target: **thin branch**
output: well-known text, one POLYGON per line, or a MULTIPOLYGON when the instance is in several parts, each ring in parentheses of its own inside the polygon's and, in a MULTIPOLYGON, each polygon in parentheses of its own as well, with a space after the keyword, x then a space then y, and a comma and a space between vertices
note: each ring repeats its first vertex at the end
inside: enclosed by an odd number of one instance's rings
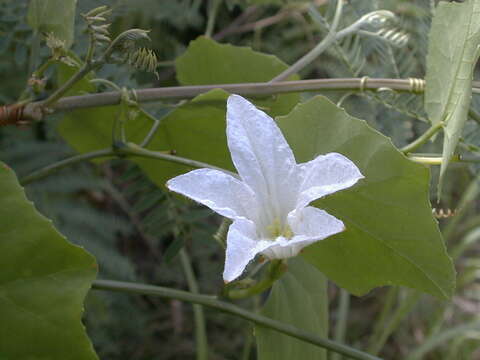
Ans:
MULTIPOLYGON (((412 85, 412 81, 408 79, 367 78, 338 78, 334 79, 321 79, 294 81, 285 81, 273 83, 255 83, 223 84, 192 86, 184 86, 142 89, 136 90, 138 103, 177 99, 190 99, 215 89, 222 89, 227 92, 245 96, 268 96, 276 94, 315 91, 374 91, 380 88, 387 88, 400 92, 419 92, 412 85)), ((121 98, 121 91, 107 92, 62 98, 51 108, 54 112, 120 104, 121 98)), ((34 102, 27 105, 23 111, 24 119, 38 119, 38 108, 41 102, 34 102)))
POLYGON ((152 127, 151 128, 148 133, 140 144, 141 147, 147 147, 153 138, 162 122, 161 123, 161 119, 158 119, 151 115, 146 111, 139 107, 140 112, 145 116, 150 119, 153 123, 152 127))
POLYGON ((81 162, 104 157, 115 156, 116 152, 112 149, 104 149, 102 150, 96 151, 73 156, 68 158, 49 165, 34 172, 21 179, 20 180, 20 184, 24 186, 34 181, 38 180, 47 176, 65 167, 81 162))
MULTIPOLYGON (((426 156, 421 154, 409 154, 408 157, 410 160, 427 165, 442 165, 443 158, 441 154, 435 155, 431 155, 426 156)), ((463 163, 480 163, 480 156, 476 155, 466 155, 454 154, 450 160, 450 162, 463 163)))
POLYGON ((277 331, 314 345, 336 352, 357 360, 382 360, 377 357, 336 342, 323 338, 288 324, 280 322, 264 316, 253 313, 230 303, 220 301, 214 296, 203 295, 162 287, 150 285, 107 280, 98 280, 93 282, 92 289, 103 290, 155 296, 189 302, 213 308, 222 312, 228 313, 254 323, 277 331))
MULTIPOLYGON (((335 341, 344 342, 347 325, 348 319, 348 315, 350 303, 350 295, 345 289, 340 289, 340 296, 338 308, 337 313, 337 322, 335 327, 334 338, 335 341)), ((338 354, 334 354, 331 356, 331 360, 341 360, 341 356, 338 354)))
POLYGON ((141 147, 135 144, 129 143, 124 147, 121 147, 118 151, 120 155, 131 156, 136 156, 156 159, 163 160, 180 164, 195 168, 208 168, 221 171, 235 177, 238 177, 238 175, 234 173, 224 169, 206 163, 177 156, 168 154, 161 152, 148 150, 141 147))
POLYGON ((315 60, 329 47, 341 39, 358 31, 364 23, 373 13, 366 14, 352 24, 337 32, 336 29, 341 18, 343 2, 342 0, 338 0, 333 22, 327 34, 318 45, 317 45, 288 68, 284 71, 272 79, 270 82, 282 81, 286 79, 290 76, 299 72, 315 60))
POLYGON ((147 147, 153 138, 156 133, 156 132, 161 124, 161 121, 157 119, 156 119, 153 125, 144 139, 141 143, 140 146, 143 147, 147 147))
POLYGON ((415 150, 423 145, 444 126, 443 122, 439 122, 439 123, 433 125, 423 134, 414 141, 411 143, 402 148, 401 151, 406 154, 411 152, 415 150))
POLYGON ((141 157, 157 159, 176 163, 195 168, 208 168, 221 171, 235 177, 239 175, 229 171, 209 164, 161 152, 144 149, 135 144, 129 143, 116 148, 109 148, 73 156, 49 165, 34 172, 19 180, 21 185, 26 185, 34 181, 39 180, 65 167, 81 162, 91 160, 98 158, 118 156, 123 157, 141 157))
POLYGON ((86 76, 90 72, 101 65, 101 63, 97 63, 92 61, 91 63, 85 64, 70 78, 59 88, 45 100, 41 101, 39 105, 43 108, 47 108, 52 106, 72 88, 75 84, 86 76))
POLYGON ((219 8, 221 4, 221 0, 209 0, 209 5, 208 20, 206 29, 205 36, 210 37, 211 37, 215 26, 215 22, 218 14, 219 8))
POLYGON ((418 156, 414 154, 408 156, 409 159, 415 162, 417 162, 426 165, 441 165, 443 160, 443 156, 418 156))
POLYGON ((336 32, 336 31, 342 15, 343 4, 343 0, 337 0, 337 4, 336 9, 330 30, 332 32, 336 32))

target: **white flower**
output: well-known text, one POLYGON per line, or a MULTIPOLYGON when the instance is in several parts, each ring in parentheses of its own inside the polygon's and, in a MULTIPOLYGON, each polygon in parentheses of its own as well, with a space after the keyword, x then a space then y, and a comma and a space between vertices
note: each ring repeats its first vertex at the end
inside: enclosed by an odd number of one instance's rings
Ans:
POLYGON ((358 168, 348 159, 339 153, 329 153, 302 164, 297 164, 292 151, 273 119, 242 97, 237 95, 230 95, 227 104, 227 139, 233 162, 239 174, 240 180, 221 171, 210 169, 199 169, 176 177, 168 181, 167 186, 170 190, 180 193, 210 208, 221 215, 234 220, 228 231, 225 266, 223 276, 226 282, 232 281, 241 275, 247 265, 259 253, 270 259, 280 259, 296 256, 304 247, 344 230, 344 223, 320 209, 307 205, 314 200, 352 186, 363 177, 358 168))

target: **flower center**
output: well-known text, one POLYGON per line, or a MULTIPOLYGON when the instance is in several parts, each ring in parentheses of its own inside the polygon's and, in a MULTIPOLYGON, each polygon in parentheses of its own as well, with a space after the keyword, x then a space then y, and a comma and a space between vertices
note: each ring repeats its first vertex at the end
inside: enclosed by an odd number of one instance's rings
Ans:
POLYGON ((278 237, 284 237, 288 239, 292 238, 294 234, 290 228, 287 224, 282 224, 282 222, 277 218, 273 219, 273 223, 266 228, 267 232, 269 236, 272 240, 276 239, 278 237))

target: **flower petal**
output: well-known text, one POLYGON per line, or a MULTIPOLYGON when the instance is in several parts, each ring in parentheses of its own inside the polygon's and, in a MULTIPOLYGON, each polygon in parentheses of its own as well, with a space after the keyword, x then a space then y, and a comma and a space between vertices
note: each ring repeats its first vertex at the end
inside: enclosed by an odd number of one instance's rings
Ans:
POLYGON ((291 239, 287 239, 283 237, 279 237, 262 251, 262 255, 266 256, 269 259, 281 259, 296 256, 305 247, 313 243, 345 230, 343 222, 324 211, 313 207, 307 207, 301 209, 292 211, 288 217, 289 225, 295 236, 291 239))
POLYGON ((242 274, 249 262, 253 260, 257 254, 263 250, 270 242, 265 241, 259 242, 256 239, 257 237, 255 224, 252 221, 244 219, 238 219, 230 226, 227 237, 227 244, 225 264, 223 275, 225 282, 229 282, 234 280, 242 274))
POLYGON ((280 130, 273 119, 262 111, 258 110, 255 106, 240 96, 232 95, 228 98, 227 107, 227 137, 232 159, 243 181, 257 194, 264 209, 263 214, 269 215, 270 219, 263 219, 267 224, 277 218, 281 220, 287 216, 288 212, 295 208, 296 194, 291 188, 295 178, 297 170, 295 159, 293 153, 280 130))
POLYGON ((301 175, 300 193, 296 207, 298 209, 308 205, 311 202, 322 197, 352 186, 359 180, 364 178, 357 166, 350 160, 341 154, 335 153, 330 153, 318 157, 311 161, 298 165, 301 175))
POLYGON ((295 236, 305 236, 311 238, 315 241, 321 240, 325 238, 345 230, 345 227, 342 221, 323 210, 310 206, 297 210, 295 210, 290 213, 288 217, 288 223, 295 236))
POLYGON ((197 169, 169 180, 166 185, 170 190, 186 196, 210 208, 221 215, 232 219, 245 218, 249 215, 256 215, 255 212, 258 208, 256 201, 255 195, 251 189, 245 184, 231 176, 218 170, 208 169, 197 169))

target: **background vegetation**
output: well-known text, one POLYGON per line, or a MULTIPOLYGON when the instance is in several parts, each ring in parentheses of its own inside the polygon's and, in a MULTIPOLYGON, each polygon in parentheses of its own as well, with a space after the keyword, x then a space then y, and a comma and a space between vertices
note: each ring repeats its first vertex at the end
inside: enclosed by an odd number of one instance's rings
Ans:
MULTIPOLYGON (((98 259, 101 277, 122 280, 133 280, 183 289, 191 287, 186 278, 191 263, 201 293, 215 293, 220 288, 224 251, 214 236, 222 220, 207 209, 179 199, 154 185, 138 167, 126 160, 116 159, 99 165, 82 163, 27 186, 27 192, 41 212, 53 220, 58 229, 72 241, 85 247, 98 259)), ((362 297, 351 297, 333 283, 329 284, 331 335, 345 333, 345 342, 381 355, 387 359, 421 358, 433 346, 424 359, 479 359, 480 330, 478 277, 480 268, 478 240, 480 236, 480 219, 477 214, 480 185, 474 174, 479 171, 476 165, 454 164, 447 176, 444 195, 437 211, 447 245, 454 258, 459 275, 456 293, 451 302, 446 302, 403 288, 379 288, 362 297)), ((216 41, 248 46, 258 51, 274 54, 290 65, 326 36, 328 30, 322 20, 332 18, 334 8, 329 1, 316 0, 317 12, 301 1, 184 0, 172 1, 140 0, 106 0, 101 3, 113 7, 111 33, 115 35, 128 28, 150 29, 151 45, 161 64, 158 79, 150 73, 134 71, 126 66, 106 66, 97 76, 130 88, 177 85, 173 61, 183 53, 190 42, 207 31, 216 41), (211 19, 216 9, 216 22, 211 19)), ((88 295, 84 323, 101 359, 189 359, 195 357, 193 307, 180 301, 93 291, 88 295)), ((389 9, 399 17, 394 31, 408 35, 407 44, 398 44, 369 37, 353 37, 336 44, 302 72, 302 78, 374 77, 397 78, 424 77, 429 29, 435 2, 419 0, 376 1, 356 0, 346 5, 342 23, 350 24, 364 14, 375 9, 389 9)), ((398 94, 386 89, 380 92, 324 93, 333 101, 342 105, 349 114, 362 119, 391 138, 396 146, 404 146, 428 128, 423 109, 423 96, 419 94, 398 94)), ((27 1, 0 0, 0 102, 10 104, 21 96, 28 78, 41 60, 31 56, 31 49, 38 48, 44 59, 49 53, 26 23, 27 1)), ((57 114, 53 119, 30 127, 5 127, 0 129, 0 157, 21 176, 75 153, 57 134, 57 125, 63 114, 57 114)), ((205 309, 211 359, 254 359, 255 351, 251 326, 238 319, 205 309)), ((480 147, 479 126, 480 103, 475 96, 461 146, 471 150, 480 147)), ((88 43, 84 23, 78 18, 73 52, 84 55, 88 43)), ((168 113, 172 104, 148 104, 148 110, 157 116, 168 113)), ((98 0, 80 0, 77 15, 98 6, 98 0)), ((441 153, 441 141, 437 139, 423 148, 427 152, 441 153)), ((261 300, 245 301, 245 306, 258 310, 261 300)), ((56 87, 55 74, 52 70, 46 91, 56 87)), ((303 93, 304 100, 316 94, 303 93)), ((432 203, 437 200, 432 191, 432 203)))

